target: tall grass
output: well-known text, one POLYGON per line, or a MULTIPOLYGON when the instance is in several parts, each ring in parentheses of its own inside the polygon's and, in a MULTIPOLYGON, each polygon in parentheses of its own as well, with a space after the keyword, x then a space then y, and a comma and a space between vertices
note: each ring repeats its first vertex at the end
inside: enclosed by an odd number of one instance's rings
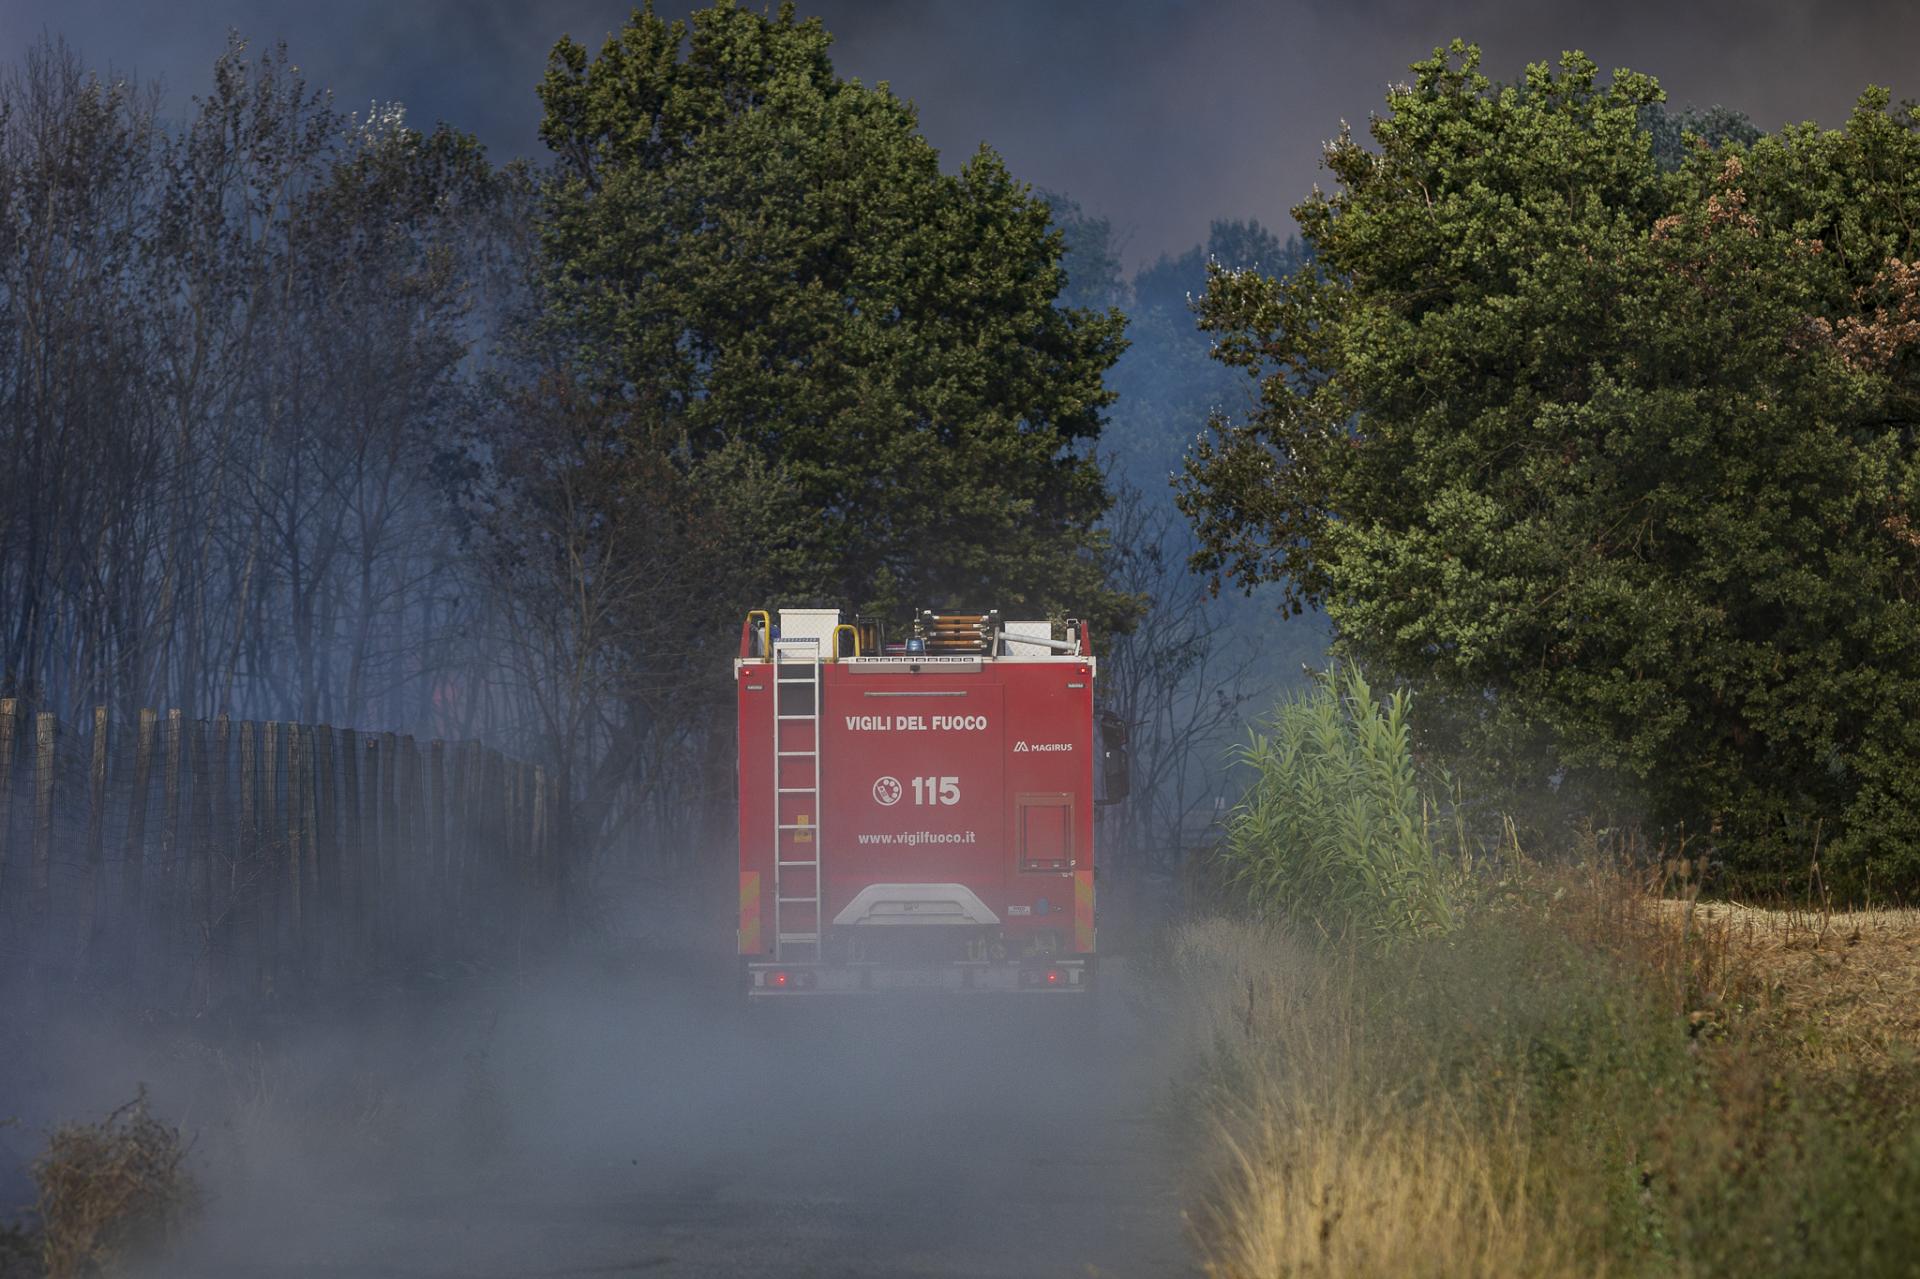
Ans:
POLYGON ((1407 694, 1379 697, 1351 667, 1282 705, 1240 753, 1253 776, 1219 857, 1226 880, 1253 908, 1252 917, 1188 924, 1170 950, 1190 1039, 1204 1046, 1196 1087, 1205 1129, 1203 1199, 1192 1219, 1209 1273, 1222 1279, 1323 1275, 1920 1276, 1920 980, 1912 976, 1920 926, 1857 920, 1843 932, 1773 927, 1698 899, 1697 867, 1681 859, 1628 874, 1589 831, 1553 871, 1519 858, 1508 827, 1499 858, 1471 857, 1458 803, 1436 803, 1412 756, 1407 694))
POLYGON ((1224 1279, 1279 1279, 1284 1276, 1581 1274, 1575 1251, 1550 1199, 1541 1198, 1514 1112, 1486 1117, 1433 1087, 1433 1064, 1416 1067, 1398 1054, 1399 1035, 1377 1017, 1371 971, 1356 949, 1302 944, 1270 924, 1212 919, 1185 926, 1174 937, 1171 962, 1181 981, 1178 1005, 1189 1037, 1211 1046, 1196 1077, 1205 1134, 1205 1195, 1191 1218, 1207 1271, 1224 1279))
POLYGON ((1302 928, 1331 937, 1357 935, 1383 943, 1453 928, 1458 914, 1454 891, 1459 868, 1439 851, 1434 818, 1441 809, 1420 784, 1409 728, 1410 695, 1402 689, 1378 698, 1358 668, 1348 665, 1332 672, 1308 690, 1284 699, 1264 726, 1254 729, 1235 760, 1253 773, 1249 789, 1230 817, 1223 856, 1228 882, 1259 912, 1289 919, 1302 928))
POLYGON ((1306 945, 1268 923, 1214 920, 1183 928, 1170 950, 1190 1031, 1205 1048, 1199 1087, 1207 1129, 1204 1196, 1193 1218, 1208 1272, 1223 1279, 1318 1275, 1915 1275, 1920 1264, 1920 1065, 1888 1054, 1840 1061, 1803 1038, 1829 1024, 1831 1011, 1782 1010, 1774 1001, 1779 976, 1716 914, 1676 911, 1619 875, 1534 872, 1505 896, 1479 899, 1448 935, 1411 938, 1393 947, 1306 945))
POLYGON ((1250 1132, 1232 1141, 1233 1171, 1216 1212, 1208 1254, 1213 1274, 1227 1276, 1450 1276, 1589 1275, 1596 1269, 1581 1264, 1549 1206, 1540 1203, 1526 1145, 1501 1128, 1481 1129, 1469 1116, 1437 1106, 1407 1118, 1379 1108, 1286 1113, 1276 1107, 1258 1112, 1250 1132))

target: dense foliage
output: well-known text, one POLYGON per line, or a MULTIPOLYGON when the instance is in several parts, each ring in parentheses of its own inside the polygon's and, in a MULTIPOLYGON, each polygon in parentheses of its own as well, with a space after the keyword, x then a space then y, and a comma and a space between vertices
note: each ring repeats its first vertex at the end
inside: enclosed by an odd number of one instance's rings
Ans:
POLYGON ((886 89, 839 79, 828 57, 830 38, 818 21, 753 13, 723 1, 680 24, 641 10, 594 57, 570 39, 556 45, 543 88, 543 136, 559 161, 542 234, 550 321, 574 345, 591 389, 617 405, 633 432, 677 438, 691 459, 740 443, 776 466, 793 490, 799 514, 766 555, 787 603, 814 597, 878 611, 955 604, 1121 617, 1125 608, 1102 584, 1092 529, 1107 501, 1090 449, 1111 396, 1100 379, 1121 349, 1121 315, 1060 307, 1062 242, 1047 208, 985 147, 950 176, 919 132, 913 108, 886 89))
POLYGON ((1578 53, 1499 88, 1479 72, 1477 50, 1458 44, 1419 64, 1372 126, 1376 150, 1343 133, 1326 151, 1338 187, 1295 210, 1318 267, 1283 279, 1216 269, 1202 311, 1224 361, 1259 381, 1260 407, 1194 452, 1182 499, 1206 543, 1197 566, 1244 583, 1282 581, 1292 606, 1324 605, 1348 651, 1420 685, 1464 756, 1521 788, 1637 805, 1668 832, 1714 837, 1736 879, 1754 886, 1804 885, 1814 853, 1857 888, 1920 886, 1920 534, 1912 524, 1920 471, 1920 114, 1870 90, 1841 131, 1802 126, 1743 143, 1736 128, 1718 148, 1696 142, 1677 169, 1664 168, 1642 119, 1662 94, 1653 80, 1624 70, 1605 83, 1578 53))

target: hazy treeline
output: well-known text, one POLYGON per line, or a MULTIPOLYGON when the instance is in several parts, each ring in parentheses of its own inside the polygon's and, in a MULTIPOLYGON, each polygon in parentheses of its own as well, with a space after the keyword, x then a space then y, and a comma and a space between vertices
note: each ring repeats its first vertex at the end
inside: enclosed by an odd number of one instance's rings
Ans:
MULTIPOLYGON (((785 290, 847 270, 848 297, 893 290, 910 299, 889 329, 828 339, 742 323, 733 268, 710 252, 699 210, 747 199, 760 226, 812 215, 783 205, 782 186, 724 190, 654 225, 619 214, 620 234, 679 273, 626 277, 623 257, 594 260, 574 228, 625 190, 617 146, 586 163, 568 94, 606 95, 583 54, 548 87, 553 164, 496 166, 456 128, 413 129, 397 105, 343 112, 278 49, 259 54, 233 38, 203 92, 168 120, 157 88, 88 69, 76 52, 49 40, 0 77, 0 427, 14 463, 0 496, 0 694, 73 724, 163 704, 194 718, 283 719, 488 743, 552 770, 567 845, 672 849, 684 865, 730 834, 731 747, 723 674, 739 609, 788 599, 802 580, 885 599, 1076 612, 1135 627, 1112 641, 1108 698, 1135 725, 1141 784, 1113 833, 1139 854, 1169 857, 1205 828, 1223 796, 1218 764, 1249 706, 1324 645, 1311 622, 1274 637, 1264 602, 1208 601, 1183 567, 1192 541, 1164 483, 1194 426, 1239 387, 1211 360, 1188 304, 1209 257, 1285 269, 1300 256, 1256 223, 1218 223, 1208 245, 1126 277, 1109 225, 1056 198, 1050 219, 990 157, 947 179, 893 100, 833 79, 816 28, 720 8, 666 84, 703 105, 700 45, 814 50, 820 111, 854 110, 875 133, 874 162, 929 200, 979 212, 930 220, 929 252, 1023 256, 1022 283, 974 312, 969 272, 948 273, 938 297, 909 265, 876 268, 893 233, 803 257, 753 287, 785 290), (1059 352, 1072 351, 1082 390, 1033 401, 973 346, 998 342, 1016 360, 1041 314, 1059 352), (847 525, 822 552, 810 491, 873 490, 878 447, 893 494, 876 514, 822 497, 847 525), (839 354, 781 366, 791 431, 768 419, 759 348, 807 341, 839 354), (647 339, 632 343, 595 308, 622 297, 647 339), (895 408, 845 381, 878 358, 895 408), (1119 500, 1106 514, 1085 459, 1095 455, 1119 500), (1117 359, 1120 315, 1130 316, 1131 349, 1117 359)), ((686 126, 718 135, 759 126, 700 104, 686 126)), ((666 38, 644 22, 624 39, 666 38)))
MULTIPOLYGON (((212 83, 177 123, 162 120, 158 89, 90 71, 63 45, 45 42, 0 76, 0 426, 11 463, 0 502, 0 693, 77 723, 103 705, 124 721, 145 705, 179 705, 189 717, 282 718, 493 743, 562 770, 612 755, 620 706, 595 709, 604 687, 565 585, 581 549, 568 540, 570 490, 542 470, 565 414, 536 395, 542 359, 518 334, 527 315, 535 177, 522 166, 493 167, 473 140, 447 127, 415 131, 396 105, 347 114, 306 82, 283 48, 257 57, 235 38, 214 65, 212 83)), ((627 733, 612 769, 562 783, 593 801, 577 835, 608 836, 633 812, 619 803, 662 793, 643 766, 682 758, 674 742, 653 750, 627 733)), ((673 824, 683 810, 655 801, 651 815, 673 824)))
POLYGON ((1118 589, 1148 602, 1132 632, 1113 637, 1102 673, 1103 698, 1131 727, 1136 785, 1130 803, 1103 811, 1103 846, 1142 865, 1172 869, 1198 847, 1217 843, 1228 807, 1238 800, 1245 780, 1224 765, 1251 722, 1271 710, 1276 691, 1301 681, 1304 666, 1323 666, 1329 633, 1320 617, 1283 618, 1271 591, 1212 593, 1186 562, 1198 545, 1188 521, 1174 508, 1171 481, 1198 428, 1212 413, 1244 411, 1258 387, 1212 358, 1212 339, 1200 329, 1194 301, 1205 286, 1208 262, 1285 277, 1310 261, 1297 237, 1283 239, 1257 221, 1214 221, 1205 242, 1127 272, 1121 261, 1122 243, 1110 220, 1090 213, 1066 195, 1049 197, 1067 246, 1064 300, 1074 305, 1118 308, 1128 315, 1128 346, 1107 378, 1117 395, 1099 445, 1116 501, 1105 520, 1107 577, 1118 589))
POLYGON ((307 86, 283 52, 251 61, 237 42, 216 63, 211 87, 177 128, 163 127, 154 90, 88 73, 65 47, 42 45, 0 79, 0 423, 12 464, 0 495, 0 680, 6 692, 74 719, 84 707, 177 703, 197 714, 282 715, 472 733, 481 705, 450 674, 474 655, 455 652, 483 604, 458 564, 449 487, 472 415, 474 341, 496 311, 481 303, 511 262, 508 218, 525 184, 490 167, 472 142, 449 131, 411 132, 394 108, 348 117, 307 86))

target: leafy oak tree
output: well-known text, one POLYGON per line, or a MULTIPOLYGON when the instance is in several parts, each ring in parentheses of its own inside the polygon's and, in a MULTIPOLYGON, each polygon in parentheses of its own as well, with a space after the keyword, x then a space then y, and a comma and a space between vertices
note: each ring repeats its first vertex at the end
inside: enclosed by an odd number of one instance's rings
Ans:
POLYGON ((1063 244, 1045 205, 984 146, 954 174, 944 174, 907 101, 835 75, 821 23, 797 20, 790 4, 771 17, 723 0, 682 24, 639 10, 596 56, 569 38, 555 46, 543 86, 543 136, 559 161, 542 235, 550 322, 575 343, 584 380, 649 438, 676 437, 690 462, 733 445, 754 450, 785 477, 803 514, 774 542, 759 546, 785 599, 823 598, 878 611, 957 604, 1121 618, 1125 603, 1102 582, 1093 526, 1109 501, 1090 451, 1110 396, 1101 379, 1122 348, 1122 315, 1061 306, 1063 244))
POLYGON ((1295 210, 1318 267, 1283 279, 1215 270, 1202 311, 1223 360, 1258 381, 1260 406, 1191 454, 1181 500, 1205 541, 1196 567, 1243 584, 1280 580, 1292 607, 1324 606, 1346 650, 1422 687, 1463 757, 1518 788, 1641 806, 1659 827, 1712 839, 1736 881, 1758 888, 1805 887, 1814 856, 1849 888, 1920 889, 1920 330, 1920 118, 1871 89, 1839 132, 1802 125, 1747 142, 1694 140, 1678 168, 1663 167, 1642 113, 1663 96, 1653 79, 1621 70, 1605 83, 1582 54, 1530 67, 1522 83, 1498 88, 1479 72, 1477 49, 1457 43, 1420 64, 1372 124, 1373 149, 1344 132, 1326 151, 1338 187, 1295 210))

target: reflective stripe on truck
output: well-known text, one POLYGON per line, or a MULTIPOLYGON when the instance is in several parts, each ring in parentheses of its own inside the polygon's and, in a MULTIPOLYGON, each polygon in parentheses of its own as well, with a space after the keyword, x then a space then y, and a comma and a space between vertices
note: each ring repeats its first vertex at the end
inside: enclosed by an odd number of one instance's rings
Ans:
POLYGON ((1091 952, 1094 948, 1094 887, 1092 870, 1075 871, 1075 949, 1080 952, 1091 952))
POLYGON ((763 952, 760 915, 760 871, 742 871, 740 877, 738 954, 758 954, 763 952))

